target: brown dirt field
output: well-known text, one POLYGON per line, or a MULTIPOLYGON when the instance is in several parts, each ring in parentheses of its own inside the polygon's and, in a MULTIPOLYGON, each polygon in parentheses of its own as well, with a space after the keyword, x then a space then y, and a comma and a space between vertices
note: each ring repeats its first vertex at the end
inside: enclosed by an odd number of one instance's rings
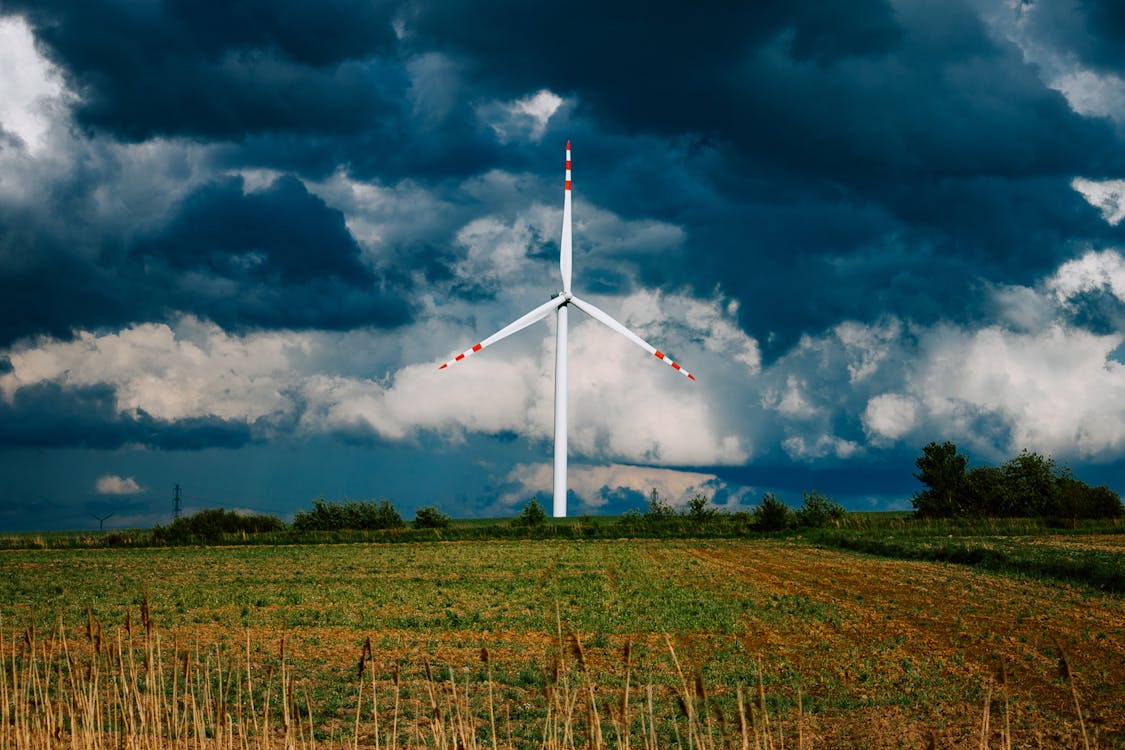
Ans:
MULTIPOLYGON (((1004 694, 1000 681, 1005 679, 1015 725, 1026 724, 1025 739, 1030 743, 1081 742, 1072 694, 1061 674, 1060 655, 1065 655, 1089 727, 1114 747, 1125 741, 1125 603, 1119 598, 1096 598, 1067 586, 979 573, 960 566, 860 558, 851 554, 778 543, 757 545, 751 550, 717 547, 686 551, 754 588, 778 595, 800 595, 847 612, 838 626, 809 628, 766 625, 749 616, 746 627, 752 649, 763 661, 780 658, 811 679, 805 686, 812 693, 829 688, 833 673, 850 689, 864 690, 865 679, 854 671, 866 665, 879 670, 881 680, 869 691, 891 700, 894 692, 920 689, 902 674, 912 669, 933 673, 946 689, 959 686, 969 692, 991 684, 993 698, 1004 694)), ((959 746, 958 738, 975 747, 980 737, 964 738, 968 715, 979 725, 984 713, 983 702, 922 702, 904 711, 878 712, 882 720, 860 714, 833 718, 829 712, 817 723, 833 742, 877 743, 878 736, 904 734, 919 741, 933 731, 941 746, 959 746)))

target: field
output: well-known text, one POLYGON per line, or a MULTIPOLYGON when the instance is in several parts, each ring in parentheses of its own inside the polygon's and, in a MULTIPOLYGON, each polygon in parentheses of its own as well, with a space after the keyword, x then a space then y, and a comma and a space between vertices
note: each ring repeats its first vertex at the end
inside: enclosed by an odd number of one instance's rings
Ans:
MULTIPOLYGON (((1125 747, 1125 598, 1086 586, 1004 575, 939 562, 891 560, 782 538, 737 540, 556 540, 152 549, 0 551, 0 622, 6 690, 75 671, 74 664, 101 666, 127 684, 126 662, 151 693, 171 689, 158 664, 194 664, 207 683, 197 693, 223 705, 215 724, 244 725, 240 747, 288 732, 296 747, 482 746, 737 747, 1050 747, 1125 747), (267 691, 280 698, 275 725, 259 721, 267 691)), ((998 544, 1123 555, 1125 536, 1109 535, 1001 540, 998 544)), ((168 714, 186 710, 181 696, 168 714)))

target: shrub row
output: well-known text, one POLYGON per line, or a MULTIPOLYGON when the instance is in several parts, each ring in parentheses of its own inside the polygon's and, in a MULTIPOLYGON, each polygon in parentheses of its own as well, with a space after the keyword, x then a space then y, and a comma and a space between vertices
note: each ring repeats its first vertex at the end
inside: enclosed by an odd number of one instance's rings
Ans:
POLYGON ((431 505, 418 510, 409 529, 398 510, 387 500, 365 502, 314 500, 312 509, 299 511, 288 526, 275 516, 247 515, 221 509, 208 509, 152 530, 152 543, 164 545, 199 544, 239 541, 251 533, 264 543, 353 541, 371 538, 367 532, 378 532, 381 538, 404 541, 437 538, 582 537, 659 536, 739 536, 751 533, 839 525, 845 514, 844 509, 819 492, 805 493, 803 506, 795 511, 774 495, 766 493, 761 504, 750 511, 727 512, 712 505, 710 499, 700 493, 691 498, 682 512, 653 491, 647 511, 631 511, 609 522, 586 517, 559 523, 553 521, 534 497, 511 522, 475 526, 461 525, 451 528, 451 519, 431 505))
POLYGON ((931 442, 924 447, 922 455, 914 461, 919 471, 913 475, 927 487, 912 498, 917 516, 926 518, 987 517, 1010 518, 1043 518, 1069 521, 1073 526, 1079 519, 1102 519, 1123 517, 1125 509, 1118 494, 1105 486, 1092 486, 1076 478, 1069 468, 1057 464, 1052 458, 1026 451, 998 466, 980 466, 969 469, 967 459, 952 442, 931 442))

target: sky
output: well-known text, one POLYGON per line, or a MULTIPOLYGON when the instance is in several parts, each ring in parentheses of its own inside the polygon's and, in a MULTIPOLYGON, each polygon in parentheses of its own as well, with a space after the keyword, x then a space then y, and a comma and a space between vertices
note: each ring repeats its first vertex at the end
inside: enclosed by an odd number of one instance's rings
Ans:
POLYGON ((1028 449, 1052 456, 1087 481, 1125 491, 1125 7, 1116 0, 878 0, 671 4, 285 0, 1 0, 0 5, 0 530, 146 527, 172 519, 174 485, 181 485, 184 513, 214 506, 290 517, 316 499, 391 500, 405 517, 430 504, 455 517, 513 515, 532 497, 551 503, 554 316, 445 371, 437 365, 558 293, 565 142, 573 145, 574 290, 674 357, 698 378, 692 383, 575 309, 570 316, 570 514, 602 515, 642 506, 653 489, 676 505, 701 491, 724 509, 751 508, 769 491, 798 506, 805 491, 821 490, 854 511, 910 508, 915 459, 928 441, 953 440, 974 464, 995 464, 1028 449))

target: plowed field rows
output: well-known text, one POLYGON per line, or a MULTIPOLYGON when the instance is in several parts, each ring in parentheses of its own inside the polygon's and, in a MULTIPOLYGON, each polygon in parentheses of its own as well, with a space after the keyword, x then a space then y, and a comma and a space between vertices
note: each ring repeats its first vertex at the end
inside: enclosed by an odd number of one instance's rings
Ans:
MULTIPOLYGON (((986 574, 953 565, 891 561, 808 546, 798 540, 694 541, 630 541, 484 542, 439 544, 0 552, 0 625, 9 652, 32 630, 42 640, 63 633, 72 644, 86 643, 87 610, 109 639, 120 637, 127 620, 136 632, 144 601, 165 650, 193 649, 276 662, 284 638, 288 662, 313 702, 328 744, 348 741, 357 670, 365 639, 370 638, 378 676, 388 684, 396 665, 405 681, 421 679, 426 663, 472 680, 484 680, 480 649, 488 648, 488 668, 516 737, 534 737, 552 669, 582 667, 607 702, 622 691, 626 643, 637 693, 649 685, 673 713, 678 678, 673 652, 686 678, 709 693, 717 737, 736 720, 732 702, 739 685, 751 696, 761 687, 774 725, 789 730, 789 746, 824 747, 979 747, 983 734, 998 747, 1006 723, 1015 746, 1071 747, 1082 744, 1079 710, 1095 747, 1125 747, 1125 599, 1076 587, 986 574)), ((1113 538, 1089 542, 1121 550, 1113 538)))

